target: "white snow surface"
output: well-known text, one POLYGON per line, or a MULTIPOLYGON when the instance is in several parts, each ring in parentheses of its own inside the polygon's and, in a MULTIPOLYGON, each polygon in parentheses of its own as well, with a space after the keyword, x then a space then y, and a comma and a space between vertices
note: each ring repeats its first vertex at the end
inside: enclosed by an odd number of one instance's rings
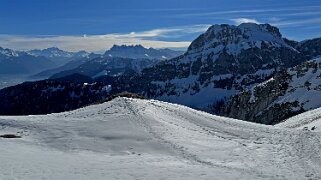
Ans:
POLYGON ((154 100, 143 100, 123 98, 117 98, 112 101, 79 109, 74 111, 47 115, 29 116, 0 116, 0 134, 12 133, 22 135, 21 139, 8 139, 0 138, 0 179, 159 179, 321 179, 321 159, 320 155, 321 143, 321 134, 319 133, 288 128, 261 125, 212 115, 183 106, 154 100))
POLYGON ((304 129, 319 132, 321 132, 321 108, 318 108, 313 110, 305 112, 296 116, 292 117, 281 123, 276 125, 274 125, 278 127, 289 128, 304 129), (314 130, 310 130, 314 127, 315 128, 314 130))

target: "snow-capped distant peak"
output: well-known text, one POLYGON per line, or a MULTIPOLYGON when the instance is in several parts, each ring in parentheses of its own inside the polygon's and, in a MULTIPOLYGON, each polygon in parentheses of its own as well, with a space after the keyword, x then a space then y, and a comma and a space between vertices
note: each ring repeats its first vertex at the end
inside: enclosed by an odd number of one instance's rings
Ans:
POLYGON ((20 52, 9 49, 6 48, 6 49, 0 47, 0 54, 7 57, 18 57, 20 53, 20 52))
POLYGON ((70 52, 62 50, 56 47, 50 47, 52 48, 42 49, 43 50, 38 49, 27 51, 30 54, 36 56, 42 56, 50 58, 60 57, 63 58, 82 57, 88 57, 89 53, 85 51, 74 52, 70 52))
POLYGON ((146 48, 141 45, 124 45, 118 46, 120 45, 114 45, 111 49, 106 51, 104 55, 104 56, 115 57, 129 58, 136 59, 162 59, 173 58, 178 56, 182 54, 182 52, 172 50, 168 49, 162 49, 146 48))

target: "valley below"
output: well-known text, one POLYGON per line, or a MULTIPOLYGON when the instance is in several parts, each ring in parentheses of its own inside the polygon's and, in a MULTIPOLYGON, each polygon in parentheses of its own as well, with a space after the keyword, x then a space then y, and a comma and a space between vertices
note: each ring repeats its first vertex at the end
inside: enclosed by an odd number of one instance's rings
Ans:
POLYGON ((7 87, 14 86, 18 84, 22 83, 26 81, 31 81, 36 80, 38 79, 30 79, 29 80, 28 75, 5 75, 1 74, 0 77, 0 89, 6 88, 7 87))

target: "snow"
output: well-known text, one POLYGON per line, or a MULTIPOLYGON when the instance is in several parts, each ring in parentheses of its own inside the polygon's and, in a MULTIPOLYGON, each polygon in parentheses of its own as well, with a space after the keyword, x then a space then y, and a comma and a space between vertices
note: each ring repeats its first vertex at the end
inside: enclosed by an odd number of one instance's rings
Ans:
POLYGON ((251 103, 255 103, 257 99, 257 97, 255 95, 255 87, 252 87, 250 90, 251 95, 249 101, 247 102, 251 103))
POLYGON ((255 95, 256 88, 259 87, 265 86, 269 83, 273 81, 275 81, 275 80, 273 77, 269 79, 250 88, 250 91, 249 91, 251 94, 250 98, 248 102, 251 103, 255 103, 257 99, 257 97, 255 95))
POLYGON ((179 95, 164 95, 156 98, 159 100, 176 103, 182 104, 187 106, 196 108, 206 110, 210 107, 209 106, 213 105, 214 103, 229 97, 235 94, 237 90, 233 89, 229 90, 225 89, 217 88, 212 87, 215 85, 211 84, 209 86, 200 88, 200 91, 196 93, 193 90, 189 89, 186 93, 182 92, 181 91, 179 95))
POLYGON ((272 74, 275 70, 273 69, 260 69, 254 74, 264 76, 268 76, 272 74))
POLYGON ((228 79, 233 77, 233 74, 220 74, 222 75, 217 75, 212 78, 212 80, 221 80, 228 79))
MULTIPOLYGON (((292 75, 292 79, 290 83, 289 82, 289 87, 287 93, 283 96, 279 97, 276 103, 291 102, 297 101, 301 104, 302 103, 303 104, 303 108, 306 110, 314 109, 321 106, 321 88, 320 90, 321 80, 320 76, 321 72, 321 69, 319 68, 315 71, 315 73, 313 68, 309 68, 308 70, 307 68, 303 75, 299 76, 298 77, 298 72, 295 70, 288 70, 288 74, 292 75), (304 84, 308 82, 312 84, 308 87, 304 84)), ((321 58, 316 58, 318 59, 310 60, 316 63, 320 63, 321 62, 321 58)))
POLYGON ((308 128, 306 129, 310 130, 314 127, 316 128, 313 131, 321 132, 321 108, 317 108, 317 109, 312 110, 298 115, 290 118, 285 121, 281 123, 276 125, 276 127, 289 128, 303 129, 308 128))
POLYGON ((97 84, 97 82, 93 82, 95 83, 83 83, 83 86, 92 86, 97 84))
MULTIPOLYGON (((229 89, 215 88, 213 83, 209 83, 209 85, 200 87, 200 91, 195 91, 191 89, 198 81, 199 76, 193 75, 186 78, 180 78, 182 79, 177 78, 164 82, 157 81, 153 81, 152 83, 159 86, 164 89, 166 84, 174 84, 175 89, 174 90, 176 94, 174 95, 165 94, 156 98, 163 101, 176 103, 200 109, 206 110, 212 105, 216 102, 229 97, 233 95, 237 92, 235 89, 229 89)), ((213 81, 222 79, 231 78, 233 74, 225 74, 221 75, 212 77, 213 81)))
POLYGON ((0 47, 0 55, 6 56, 9 57, 16 57, 21 56, 19 55, 23 52, 16 51, 9 49, 4 49, 0 47))
POLYGON ((238 26, 230 25, 214 25, 209 28, 203 35, 205 39, 201 46, 196 47, 192 49, 187 52, 188 56, 180 61, 183 63, 187 63, 194 59, 201 57, 202 60, 207 59, 210 54, 214 62, 224 50, 227 53, 236 57, 244 50, 252 48, 256 48, 261 49, 263 43, 268 46, 275 48, 279 48, 284 47, 296 51, 295 49, 287 44, 277 32, 271 32, 268 28, 266 24, 244 23, 238 26))
POLYGON ((275 79, 273 77, 261 83, 260 83, 255 87, 260 87, 265 86, 269 83, 275 81, 275 79))
POLYGON ((110 92, 112 90, 112 86, 111 85, 107 85, 103 87, 102 90, 106 92, 110 92))
POLYGON ((143 100, 123 98, 117 98, 109 102, 102 104, 90 106, 70 112, 37 116, 0 116, 0 134, 21 132, 22 138, 18 139, 0 139, 0 179, 212 179, 216 177, 220 179, 321 179, 321 159, 320 155, 321 143, 321 134, 293 129, 261 125, 212 115, 183 106, 152 100, 143 100))

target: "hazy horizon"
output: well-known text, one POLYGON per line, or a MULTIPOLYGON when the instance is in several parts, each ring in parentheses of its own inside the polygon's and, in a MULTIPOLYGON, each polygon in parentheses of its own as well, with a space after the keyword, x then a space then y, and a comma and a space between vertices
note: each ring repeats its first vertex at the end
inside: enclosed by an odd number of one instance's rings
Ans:
POLYGON ((237 25, 244 22, 268 23, 278 27, 284 37, 298 41, 320 37, 321 8, 319 1, 315 0, 294 2, 289 0, 281 1, 271 0, 260 2, 253 0, 247 0, 242 2, 231 0, 219 0, 215 1, 203 0, 171 1, 167 0, 150 2, 145 0, 131 1, 105 1, 99 0, 92 3, 83 0, 77 1, 47 1, 35 0, 25 1, 3 0, 0 9, 0 17, 2 24, 0 30, 0 47, 18 50, 43 49, 50 47, 56 47, 68 51, 74 51, 85 50, 91 52, 103 52, 115 44, 120 45, 131 45, 140 44, 145 47, 178 49, 183 50, 187 48, 191 41, 213 24, 230 24, 237 25))

